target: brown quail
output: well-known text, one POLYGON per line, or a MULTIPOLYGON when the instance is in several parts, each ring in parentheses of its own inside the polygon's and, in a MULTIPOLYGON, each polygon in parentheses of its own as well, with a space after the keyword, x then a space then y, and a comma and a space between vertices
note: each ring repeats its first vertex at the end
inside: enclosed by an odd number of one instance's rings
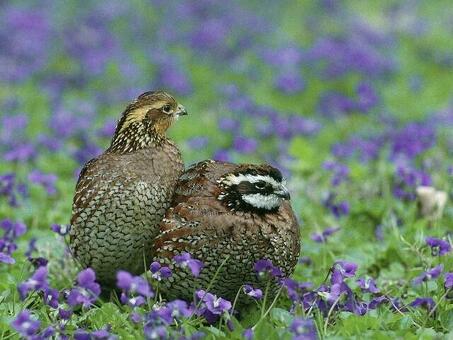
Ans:
MULTIPOLYGON (((161 231, 154 244, 156 256, 154 260, 170 266, 173 271, 173 276, 161 282, 161 290, 166 298, 192 300, 194 291, 198 289, 206 289, 210 286, 209 291, 232 301, 244 283, 265 290, 267 283, 259 279, 254 271, 254 264, 261 259, 272 260, 273 265, 280 268, 284 277, 291 275, 296 265, 300 250, 299 227, 289 201, 289 194, 284 184, 280 171, 268 165, 234 164, 207 160, 197 164, 188 169, 179 179, 172 204, 161 224, 161 231), (205 264, 198 278, 194 277, 186 270, 174 265, 172 258, 184 252, 190 253, 194 259, 200 260, 205 264)), ((271 284, 276 287, 275 281, 271 284)))
POLYGON ((143 93, 134 101, 128 105, 118 123, 110 147, 101 155, 87 162, 80 173, 73 202, 70 237, 70 247, 74 257, 84 267, 90 267, 95 270, 98 281, 105 287, 114 287, 117 270, 126 270, 135 274, 143 273, 152 255, 148 251, 159 230, 159 225, 170 203, 177 180, 184 169, 179 150, 172 141, 166 138, 165 132, 178 117, 187 114, 185 108, 177 103, 173 97, 162 91, 143 93))

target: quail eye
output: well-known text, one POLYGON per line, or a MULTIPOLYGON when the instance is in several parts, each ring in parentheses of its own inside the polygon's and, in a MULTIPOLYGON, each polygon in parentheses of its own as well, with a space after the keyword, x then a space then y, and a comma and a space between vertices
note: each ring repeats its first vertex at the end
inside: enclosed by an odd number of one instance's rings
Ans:
POLYGON ((167 104, 162 107, 162 111, 165 113, 170 113, 171 109, 171 106, 168 104, 167 104))
POLYGON ((259 189, 260 190, 264 189, 266 187, 266 183, 264 182, 258 182, 256 183, 255 184, 255 188, 259 189))

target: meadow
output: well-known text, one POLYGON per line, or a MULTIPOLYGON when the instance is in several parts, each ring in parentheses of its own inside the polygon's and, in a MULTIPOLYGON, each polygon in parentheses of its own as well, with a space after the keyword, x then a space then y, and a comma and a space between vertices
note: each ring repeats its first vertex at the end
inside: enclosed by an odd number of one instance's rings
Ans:
POLYGON ((0 339, 131 339, 135 338, 160 339, 453 339, 453 71, 453 7, 450 1, 308 1, 140 1, 39 1, 13 0, 0 5, 0 339), (294 276, 283 281, 277 299, 270 301, 252 290, 243 292, 255 300, 248 312, 238 316, 227 301, 212 295, 192 305, 181 301, 161 302, 158 292, 159 280, 166 280, 158 268, 146 275, 147 280, 130 277, 123 287, 125 299, 101 300, 93 272, 76 267, 67 249, 67 233, 75 184, 82 165, 108 147, 116 122, 126 104, 143 92, 162 88, 173 94, 190 112, 171 127, 168 134, 180 148, 186 165, 209 158, 240 163, 270 163, 283 171, 300 226, 301 252, 294 276))

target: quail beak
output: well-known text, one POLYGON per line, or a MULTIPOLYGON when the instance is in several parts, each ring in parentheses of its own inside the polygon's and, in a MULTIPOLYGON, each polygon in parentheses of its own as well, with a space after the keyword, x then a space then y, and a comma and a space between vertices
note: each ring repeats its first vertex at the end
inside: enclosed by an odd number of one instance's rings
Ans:
POLYGON ((275 194, 283 199, 288 200, 290 199, 290 194, 287 188, 283 185, 281 185, 278 191, 275 192, 275 194))
POLYGON ((177 110, 173 113, 177 116, 175 117, 183 116, 188 114, 186 109, 183 105, 179 104, 177 107, 177 110))

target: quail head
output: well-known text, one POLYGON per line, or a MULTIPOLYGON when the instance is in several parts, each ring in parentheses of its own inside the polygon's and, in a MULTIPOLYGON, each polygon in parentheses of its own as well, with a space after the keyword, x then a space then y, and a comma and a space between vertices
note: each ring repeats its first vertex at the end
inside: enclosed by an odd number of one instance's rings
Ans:
MULTIPOLYGON (((164 296, 170 299, 178 298, 192 301, 194 290, 203 289, 233 301, 236 295, 243 285, 249 284, 264 291, 268 281, 259 278, 253 269, 258 260, 266 259, 271 261, 274 266, 280 268, 282 276, 286 277, 292 274, 296 265, 300 250, 299 227, 289 201, 290 197, 279 170, 268 165, 234 164, 208 160, 197 164, 188 169, 179 179, 172 204, 161 224, 161 231, 154 244, 155 261, 169 265, 173 272, 172 277, 162 281, 160 286, 164 296), (185 252, 190 253, 193 259, 202 261, 204 266, 198 277, 194 277, 183 268, 176 266, 172 260, 174 256, 185 252)), ((270 294, 275 291, 276 279, 272 279, 270 294)))
POLYGON ((76 260, 84 267, 90 267, 95 270, 98 281, 105 287, 114 287, 116 272, 120 270, 126 270, 137 275, 144 271, 152 255, 148 251, 159 230, 159 225, 170 203, 177 180, 184 168, 178 148, 165 135, 166 131, 179 116, 187 114, 185 108, 176 102, 172 96, 162 91, 144 93, 126 107, 117 125, 115 133, 108 149, 101 155, 87 162, 80 173, 73 202, 70 237, 70 248, 76 260))

